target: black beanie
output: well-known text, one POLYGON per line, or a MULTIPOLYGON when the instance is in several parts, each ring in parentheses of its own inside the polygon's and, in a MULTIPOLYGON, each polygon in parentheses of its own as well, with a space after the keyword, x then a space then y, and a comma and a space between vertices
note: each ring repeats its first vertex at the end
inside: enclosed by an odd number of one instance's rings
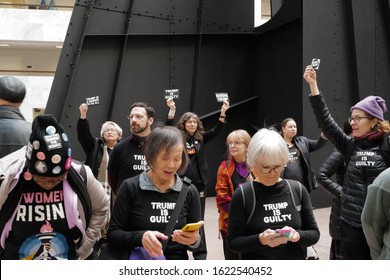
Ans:
POLYGON ((14 103, 22 103, 25 97, 26 91, 26 89, 24 83, 18 79, 10 76, 3 76, 5 77, 0 77, 0 98, 7 101, 14 103))
POLYGON ((58 122, 53 115, 40 115, 35 118, 32 125, 32 130, 26 152, 27 164, 28 171, 32 174, 40 176, 51 177, 56 177, 65 173, 70 167, 72 159, 71 154, 71 149, 68 137, 63 128, 58 122))

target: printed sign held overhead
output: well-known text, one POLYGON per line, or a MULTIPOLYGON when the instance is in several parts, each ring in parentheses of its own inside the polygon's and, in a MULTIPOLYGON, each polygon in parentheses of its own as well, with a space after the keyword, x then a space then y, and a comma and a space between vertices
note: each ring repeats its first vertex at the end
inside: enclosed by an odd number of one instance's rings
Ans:
POLYGON ((312 69, 318 70, 320 65, 320 59, 316 58, 313 58, 311 64, 311 66, 314 68, 312 69))
POLYGON ((86 104, 89 106, 98 105, 100 103, 99 98, 99 96, 95 96, 93 97, 87 97, 86 100, 86 104))
POLYGON ((173 98, 174 99, 178 99, 179 97, 179 89, 167 89, 165 90, 164 91, 165 95, 165 99, 173 98))
POLYGON ((219 102, 229 101, 229 97, 227 92, 216 92, 215 95, 218 103, 219 102))

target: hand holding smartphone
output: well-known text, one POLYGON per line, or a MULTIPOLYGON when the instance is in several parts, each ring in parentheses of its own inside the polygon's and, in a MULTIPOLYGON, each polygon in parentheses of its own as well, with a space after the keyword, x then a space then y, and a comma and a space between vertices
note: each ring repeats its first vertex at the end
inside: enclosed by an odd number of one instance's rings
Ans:
POLYGON ((289 238, 290 234, 290 230, 284 229, 277 229, 274 231, 283 235, 288 238, 289 238))
POLYGON ((204 224, 204 222, 202 221, 200 221, 196 223, 189 223, 184 226, 181 230, 183 231, 192 232, 190 231, 195 231, 201 228, 204 224))

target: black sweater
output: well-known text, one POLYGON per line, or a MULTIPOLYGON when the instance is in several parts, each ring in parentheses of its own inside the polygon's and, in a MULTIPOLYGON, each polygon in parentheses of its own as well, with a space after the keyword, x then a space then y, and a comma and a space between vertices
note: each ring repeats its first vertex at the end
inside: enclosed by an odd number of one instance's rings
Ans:
MULTIPOLYGON (((118 192, 113 210, 108 233, 109 242, 111 246, 130 250, 135 247, 142 246, 142 235, 148 230, 164 232, 165 228, 180 192, 172 189, 165 193, 161 193, 156 190, 150 189, 141 189, 139 177, 146 176, 144 171, 144 173, 128 179, 123 182, 118 192)), ((175 229, 180 229, 187 223, 192 223, 200 221, 200 202, 199 195, 196 188, 192 185, 189 190, 175 227, 175 229)), ((167 259, 188 259, 187 250, 192 250, 190 247, 174 242, 170 239, 163 253, 167 259)), ((179 177, 177 184, 181 184, 179 177)))
POLYGON ((257 182, 253 182, 256 200, 255 212, 248 224, 246 224, 246 211, 243 203, 242 189, 237 189, 233 195, 229 212, 228 233, 228 242, 230 249, 242 255, 242 259, 247 259, 282 260, 291 259, 304 260, 306 257, 307 247, 313 245, 319 240, 320 234, 313 212, 309 195, 306 189, 302 187, 301 212, 298 212, 293 202, 289 188, 285 180, 283 180, 270 187, 265 186, 257 182), (300 240, 295 243, 291 242, 274 248, 262 245, 259 240, 259 234, 268 229, 275 229, 282 228, 285 226, 289 226, 295 229, 300 235, 300 240))

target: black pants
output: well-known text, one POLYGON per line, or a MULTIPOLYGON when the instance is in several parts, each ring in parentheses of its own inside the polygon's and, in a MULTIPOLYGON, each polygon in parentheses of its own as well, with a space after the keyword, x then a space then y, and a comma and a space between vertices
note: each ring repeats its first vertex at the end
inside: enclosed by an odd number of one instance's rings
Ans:
POLYGON ((370 250, 368 245, 362 228, 356 228, 348 224, 343 221, 341 227, 342 239, 341 237, 340 250, 341 256, 346 260, 371 260, 370 250))
POLYGON ((332 239, 331 244, 330 250, 330 254, 329 259, 332 260, 342 260, 343 258, 340 252, 340 245, 341 241, 338 239, 332 239))
MULTIPOLYGON (((196 260, 206 260, 207 258, 207 252, 206 237, 204 229, 204 225, 199 231, 199 233, 202 239, 201 243, 198 248, 194 251, 193 252, 193 258, 196 260)), ((204 185, 200 183, 193 183, 196 187, 198 191, 200 196, 201 210, 201 219, 204 220, 205 214, 205 210, 206 194, 205 189, 206 189, 204 185)))

